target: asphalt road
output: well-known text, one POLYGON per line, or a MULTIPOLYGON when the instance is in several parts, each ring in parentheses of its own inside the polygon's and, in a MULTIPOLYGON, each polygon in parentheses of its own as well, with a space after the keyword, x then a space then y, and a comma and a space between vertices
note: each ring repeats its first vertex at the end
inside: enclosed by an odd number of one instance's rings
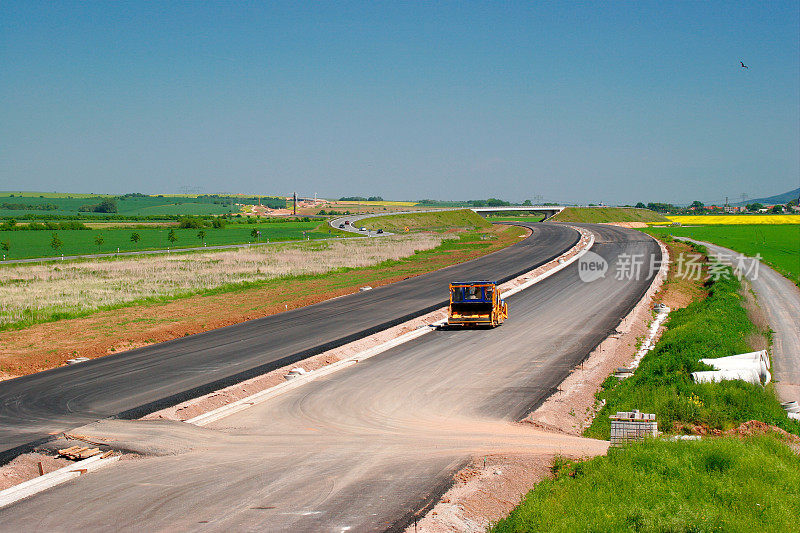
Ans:
POLYGON ((372 531, 402 528, 414 513, 436 499, 447 487, 454 472, 476 453, 599 453, 608 443, 540 432, 515 422, 548 396, 574 366, 607 336, 642 296, 652 278, 619 280, 614 275, 624 253, 660 257, 658 246, 644 234, 620 228, 594 226, 598 239, 593 249, 611 264, 607 276, 587 284, 579 280, 577 263, 509 299, 510 316, 503 326, 492 330, 437 331, 217 422, 212 428, 197 428, 178 422, 107 421, 81 430, 84 434, 103 435, 124 446, 157 456, 135 461, 125 461, 0 510, 0 529, 18 531, 133 530, 290 531, 372 531))
POLYGON ((773 331, 772 362, 772 371, 776 392, 782 401, 800 401, 800 289, 788 279, 756 259, 748 257, 733 250, 710 243, 691 239, 681 239, 696 242, 703 245, 723 262, 735 266, 743 266, 742 273, 748 278, 773 331))
MULTIPOLYGON (((535 227, 531 236, 513 246, 482 258, 365 292, 354 294, 272 316, 74 365, 0 382, 0 465, 29 448, 31 443, 95 420, 111 416, 133 418, 266 372, 342 344, 444 305, 448 296, 448 283, 455 279, 507 279, 550 260, 577 242, 579 233, 563 226, 543 224, 535 227)), ((59 339, 43 339, 56 344, 59 339)))

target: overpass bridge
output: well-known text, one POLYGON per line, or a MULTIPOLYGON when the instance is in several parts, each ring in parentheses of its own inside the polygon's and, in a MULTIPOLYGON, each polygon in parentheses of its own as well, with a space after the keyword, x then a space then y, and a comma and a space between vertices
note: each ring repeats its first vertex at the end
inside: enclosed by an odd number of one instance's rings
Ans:
POLYGON ((504 206, 482 207, 475 207, 467 208, 481 215, 485 214, 503 212, 530 212, 532 211, 544 213, 546 215, 545 220, 548 219, 564 210, 566 206, 556 206, 534 205, 532 206, 504 206))

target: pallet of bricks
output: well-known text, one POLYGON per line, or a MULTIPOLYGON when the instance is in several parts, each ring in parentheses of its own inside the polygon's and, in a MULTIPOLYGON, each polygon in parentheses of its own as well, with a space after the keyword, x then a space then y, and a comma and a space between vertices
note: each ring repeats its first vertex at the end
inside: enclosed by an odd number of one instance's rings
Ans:
POLYGON ((609 417, 611 421, 610 426, 610 438, 612 445, 641 441, 646 437, 655 437, 657 434, 657 423, 655 419, 655 414, 643 413, 635 410, 628 412, 619 412, 609 417))

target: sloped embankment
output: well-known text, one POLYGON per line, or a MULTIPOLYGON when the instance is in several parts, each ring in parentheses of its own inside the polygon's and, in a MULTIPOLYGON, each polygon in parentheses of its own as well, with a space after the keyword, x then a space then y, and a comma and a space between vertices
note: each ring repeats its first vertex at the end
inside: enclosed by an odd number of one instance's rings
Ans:
POLYGON ((382 216, 363 219, 357 223, 372 230, 381 229, 394 233, 401 233, 407 231, 431 231, 462 230, 472 230, 490 227, 489 223, 482 217, 469 209, 462 210, 446 210, 434 212, 414 213, 382 216))
POLYGON ((584 208, 568 207, 558 214, 554 216, 551 220, 561 222, 594 223, 637 222, 647 223, 648 222, 670 222, 667 218, 660 214, 647 209, 612 207, 592 207, 584 208))

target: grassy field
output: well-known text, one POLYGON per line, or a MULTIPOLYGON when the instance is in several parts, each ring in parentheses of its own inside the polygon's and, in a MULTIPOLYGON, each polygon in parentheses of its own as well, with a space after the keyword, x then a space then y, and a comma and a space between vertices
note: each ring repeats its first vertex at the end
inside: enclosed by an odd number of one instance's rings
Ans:
POLYGON ((336 241, 315 241, 307 243, 291 243, 233 250, 121 257, 113 260, 89 260, 0 267, 0 327, 16 326, 60 318, 134 301, 170 298, 236 284, 255 283, 284 276, 318 274, 342 268, 356 268, 374 265, 387 260, 397 260, 441 245, 442 238, 436 234, 389 236, 384 239, 351 239, 336 241))
POLYGON ((493 529, 496 533, 602 531, 697 532, 714 531, 739 532, 796 530, 800 513, 800 457, 775 437, 762 436, 742 440, 732 437, 704 440, 700 442, 675 442, 651 441, 644 444, 609 450, 608 455, 579 463, 557 461, 553 466, 555 478, 540 482, 511 514, 493 529))
MULTIPOLYGON (((0 329, 0 374, 23 375, 62 365, 66 360, 76 356, 96 357, 138 346, 161 342, 297 308, 358 291, 364 284, 376 287, 473 259, 517 243, 526 232, 522 228, 494 226, 485 230, 460 233, 444 240, 439 246, 396 260, 387 260, 375 265, 355 268, 346 267, 319 274, 292 275, 223 285, 194 294, 178 294, 122 303, 83 312, 74 311, 48 318, 46 310, 35 309, 37 304, 32 297, 26 305, 31 309, 26 322, 0 329), (47 339, 60 339, 57 344, 47 339)), ((287 244, 279 246, 319 247, 327 245, 328 241, 314 241, 303 244, 287 244)), ((439 235, 425 236, 398 236, 393 239, 442 239, 439 235)), ((354 239, 347 242, 376 243, 384 239, 354 239)), ((315 255, 307 255, 301 262, 301 266, 314 263, 315 255)), ((216 270, 227 268, 221 262, 209 274, 218 277, 216 270)), ((266 266, 254 265, 256 276, 266 266)), ((175 254, 185 257, 180 261, 199 253, 175 254)), ((106 260, 99 263, 116 263, 118 260, 106 260)), ((50 267, 59 267, 62 263, 50 263, 50 267)), ((106 290, 124 290, 108 286, 106 290)), ((125 290, 137 290, 134 285, 125 290)), ((63 275, 54 269, 54 275, 63 275)))
MULTIPOLYGON (((749 256, 760 254, 764 261, 800 286, 800 225, 764 225, 742 225, 683 227, 649 228, 645 231, 657 237, 667 235, 688 237, 717 244, 737 251, 749 256)), ((703 217, 708 219, 713 217, 703 217)))
POLYGON ((357 223, 370 229, 377 229, 381 228, 388 232, 401 233, 407 231, 430 231, 471 230, 490 227, 490 225, 485 219, 471 210, 461 210, 432 212, 413 214, 392 215, 363 219, 357 223))
POLYGON ((0 250, 0 254, 5 254, 7 259, 17 259, 66 255, 80 255, 121 251, 137 251, 159 249, 196 247, 205 245, 223 245, 256 242, 256 238, 251 235, 253 229, 260 231, 259 242, 293 240, 327 238, 334 234, 326 224, 321 224, 319 220, 307 222, 286 221, 261 224, 230 224, 220 229, 204 228, 205 236, 202 241, 198 236, 199 229, 157 228, 140 228, 130 229, 120 228, 96 230, 66 230, 50 231, 36 230, 0 231, 0 243, 9 242, 9 251, 0 250), (57 249, 50 246, 55 233, 64 244, 57 249), (141 238, 136 244, 130 240, 133 233, 137 233, 141 238), (174 231, 177 241, 171 242, 168 238, 170 231, 174 231), (104 243, 98 247, 94 240, 102 235, 104 243))
POLYGON ((567 207, 560 213, 554 216, 552 220, 562 222, 593 223, 622 222, 668 222, 668 219, 658 213, 646 209, 602 207, 580 208, 567 207))
POLYGON ((666 218, 673 222, 678 222, 685 225, 726 225, 781 224, 800 224, 800 214, 784 215, 766 215, 707 215, 703 216, 699 215, 671 215, 666 218))
MULTIPOLYGON (((111 199, 115 200, 117 208, 115 215, 136 216, 210 215, 233 214, 238 213, 241 208, 235 204, 256 204, 260 198, 255 196, 185 195, 154 195, 132 196, 93 195, 61 193, 13 192, 0 192, 0 206, 6 204, 32 206, 55 206, 57 209, 8 209, 4 208, 0 209, 0 217, 8 218, 13 217, 20 218, 30 215, 105 217, 108 213, 79 212, 80 206, 97 204, 104 200, 111 199)), ((285 200, 271 200, 285 207, 285 200)), ((268 197, 261 197, 266 204, 268 197)))
POLYGON ((27 215, 78 215, 90 217, 103 217, 106 213, 78 212, 80 206, 95 204, 109 198, 116 198, 117 214, 146 216, 159 215, 215 215, 239 212, 235 198, 225 197, 221 198, 207 197, 168 196, 116 197, 105 195, 77 195, 53 193, 27 193, 21 197, 21 193, 0 193, 0 204, 23 204, 36 205, 51 204, 58 207, 54 210, 26 210, 0 209, 0 216, 21 218, 27 215))

